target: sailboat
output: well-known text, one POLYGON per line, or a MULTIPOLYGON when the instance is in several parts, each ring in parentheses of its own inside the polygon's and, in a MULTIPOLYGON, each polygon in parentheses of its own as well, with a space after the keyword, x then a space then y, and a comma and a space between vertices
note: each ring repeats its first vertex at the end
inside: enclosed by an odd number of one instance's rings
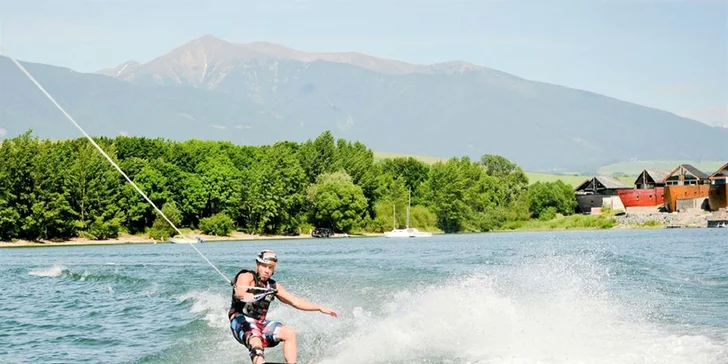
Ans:
POLYGON ((393 230, 384 233, 384 237, 389 238, 410 238, 427 237, 431 237, 433 233, 427 232, 421 232, 416 228, 410 227, 410 214, 411 196, 411 192, 408 191, 408 204, 407 208, 406 229, 397 229, 396 218, 396 208, 393 203, 393 230))

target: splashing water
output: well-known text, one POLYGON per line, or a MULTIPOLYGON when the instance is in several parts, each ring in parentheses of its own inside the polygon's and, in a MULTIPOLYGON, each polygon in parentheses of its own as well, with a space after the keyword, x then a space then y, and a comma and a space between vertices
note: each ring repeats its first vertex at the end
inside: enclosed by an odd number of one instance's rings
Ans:
POLYGON ((728 356, 727 335, 720 342, 699 334, 680 334, 650 322, 648 306, 636 306, 611 295, 603 286, 608 272, 596 265, 553 257, 526 262, 522 265, 496 269, 486 273, 475 273, 416 291, 393 292, 393 302, 383 304, 381 316, 356 309, 353 313, 355 325, 332 349, 333 353, 319 364, 353 363, 519 363, 723 363, 728 356))
MULTIPOLYGON (((240 255, 251 257, 262 248, 273 247, 282 259, 275 276, 288 290, 311 301, 336 309, 341 315, 337 319, 315 312, 301 312, 275 301, 268 317, 297 329, 300 364, 414 363, 481 364, 661 363, 728 364, 728 240, 709 231, 654 231, 619 233, 511 234, 435 237, 427 241, 392 242, 375 239, 350 239, 332 249, 331 242, 320 241, 223 243, 203 246, 208 256, 232 276, 241 267, 240 255)), ((27 363, 49 361, 127 363, 250 363, 247 350, 231 337, 227 315, 231 289, 192 254, 173 245, 16 249, 0 255, 0 272, 3 276, 0 342, 0 362, 27 363), (48 299, 40 317, 37 310, 27 310, 48 299)), ((281 345, 266 350, 267 361, 283 361, 281 345)))
POLYGON ((53 267, 47 268, 36 269, 29 272, 28 274, 32 276, 43 277, 60 277, 64 271, 67 271, 66 267, 61 265, 54 265, 53 267))

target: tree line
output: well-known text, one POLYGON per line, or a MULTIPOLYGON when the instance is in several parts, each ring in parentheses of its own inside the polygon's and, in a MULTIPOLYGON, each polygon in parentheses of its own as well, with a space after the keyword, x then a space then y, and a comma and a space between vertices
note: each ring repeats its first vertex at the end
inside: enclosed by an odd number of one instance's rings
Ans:
MULTIPOLYGON (((131 137, 96 137, 95 141, 163 212, 177 227, 196 229, 209 234, 224 235, 233 230, 254 234, 285 235, 307 233, 317 227, 328 227, 337 232, 383 232, 394 228, 393 213, 396 209, 397 227, 404 227, 408 198, 411 193, 410 222, 412 226, 431 231, 456 232, 481 232, 501 228, 510 222, 572 214, 576 205, 573 189, 561 181, 529 185, 525 172, 514 163, 498 155, 485 155, 479 160, 457 157, 430 165, 410 157, 375 160, 373 152, 362 143, 337 139, 327 130, 314 139, 302 143, 283 142, 262 146, 243 146, 223 141, 172 141, 159 138, 131 137)), ((0 149, 0 241, 54 239, 82 236, 92 239, 116 238, 121 231, 166 239, 176 233, 172 228, 87 139, 42 140, 28 133, 1 142, 0 149)))

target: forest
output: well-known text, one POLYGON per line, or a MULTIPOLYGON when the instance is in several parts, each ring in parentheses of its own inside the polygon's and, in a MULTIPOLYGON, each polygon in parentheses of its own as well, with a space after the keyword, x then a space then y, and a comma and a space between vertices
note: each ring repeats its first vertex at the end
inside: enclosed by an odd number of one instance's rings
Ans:
MULTIPOLYGON (((395 210, 397 227, 405 227, 409 200, 410 226, 439 233, 477 232, 518 229, 535 221, 549 221, 573 214, 576 202, 572 187, 560 181, 530 184, 525 173, 518 165, 499 155, 483 155, 478 161, 467 157, 453 157, 443 162, 428 164, 410 157, 375 160, 373 152, 362 143, 334 138, 330 130, 299 144, 289 141, 260 146, 236 145, 230 142, 194 140, 178 141, 140 137, 98 137, 93 139, 122 170, 177 227, 198 230, 205 234, 224 235, 234 231, 263 235, 303 235, 320 226, 342 233, 384 232, 393 229, 395 210)), ((175 231, 104 156, 85 138, 66 140, 41 140, 28 131, 22 135, 1 141, 0 150, 0 240, 58 240, 81 237, 98 240, 118 237, 120 232, 165 239, 175 235, 175 231)), ((609 220, 599 220, 596 227, 611 227, 609 220)))

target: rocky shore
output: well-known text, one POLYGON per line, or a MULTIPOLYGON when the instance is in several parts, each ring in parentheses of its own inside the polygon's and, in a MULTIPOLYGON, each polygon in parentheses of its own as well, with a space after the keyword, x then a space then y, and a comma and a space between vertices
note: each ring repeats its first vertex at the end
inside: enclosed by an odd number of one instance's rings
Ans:
POLYGON ((688 228, 707 228, 709 220, 728 220, 728 212, 710 212, 698 209, 690 210, 685 212, 673 213, 662 212, 655 208, 628 208, 626 213, 621 215, 615 216, 618 226, 623 228, 638 227, 654 227, 658 228, 663 227, 688 228))

